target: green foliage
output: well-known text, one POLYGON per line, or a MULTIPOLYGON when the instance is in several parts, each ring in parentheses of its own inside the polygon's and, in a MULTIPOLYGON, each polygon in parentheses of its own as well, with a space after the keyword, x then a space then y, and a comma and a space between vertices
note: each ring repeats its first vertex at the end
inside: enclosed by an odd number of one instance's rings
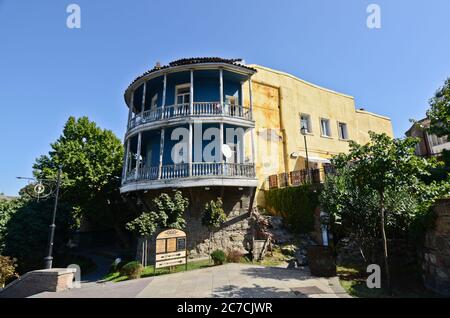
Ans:
POLYGON ((5 239, 7 231, 7 225, 13 215, 22 204, 23 203, 22 201, 17 199, 13 200, 1 200, 0 198, 0 254, 2 254, 4 250, 5 246, 5 239))
POLYGON ((450 140, 450 77, 445 82, 444 86, 438 89, 433 98, 429 101, 430 108, 427 112, 427 116, 430 120, 430 132, 435 134, 438 136, 447 136, 450 140))
POLYGON ((56 178, 58 166, 63 165, 63 180, 61 200, 72 206, 74 215, 79 223, 82 217, 88 219, 91 223, 106 227, 113 227, 126 223, 122 220, 125 215, 119 191, 122 167, 123 149, 121 141, 109 130, 105 130, 100 128, 86 117, 76 118, 70 117, 64 127, 62 134, 57 141, 51 144, 52 149, 48 154, 38 158, 33 166, 35 176, 49 178, 56 178))
POLYGON ((227 217, 222 207, 223 205, 222 199, 218 197, 216 201, 212 200, 205 204, 204 212, 202 219, 202 224, 212 229, 216 229, 220 228, 222 224, 226 221, 227 217))
POLYGON ((376 244, 381 236, 381 211, 384 211, 385 218, 384 226, 388 237, 405 237, 409 232, 418 215, 425 214, 435 200, 443 195, 449 189, 448 184, 433 182, 428 185, 423 182, 421 177, 428 174, 428 170, 432 165, 424 159, 414 155, 414 150, 417 140, 412 138, 400 139, 391 139, 387 135, 370 132, 371 142, 362 146, 351 141, 349 154, 342 154, 337 156, 332 160, 336 168, 336 175, 328 177, 319 201, 329 214, 331 223, 335 232, 353 236, 366 256, 372 255, 376 244))
MULTIPOLYGON (((20 199, 17 203, 15 212, 12 213, 6 225, 6 231, 2 235, 2 239, 4 246, 4 254, 9 255, 17 259, 18 265, 18 269, 20 273, 41 268, 43 263, 43 257, 46 255, 48 243, 49 228, 52 218, 54 199, 48 199, 37 202, 33 200, 20 199)), ((59 205, 56 220, 56 227, 54 243, 54 253, 55 259, 67 252, 66 244, 69 238, 70 232, 74 225, 70 207, 62 202, 59 205)))
POLYGON ((266 191, 265 194, 266 205, 270 213, 283 217, 285 223, 290 226, 293 231, 297 233, 307 233, 314 230, 314 215, 315 211, 318 206, 318 193, 313 189, 311 185, 303 185, 298 187, 291 187, 279 189, 274 189, 266 191))
POLYGON ((133 220, 126 224, 126 228, 130 231, 144 237, 147 237, 153 234, 157 228, 173 228, 181 230, 185 228, 185 224, 184 213, 189 204, 188 199, 184 197, 180 191, 176 191, 173 198, 164 192, 152 200, 153 205, 151 211, 146 211, 133 220))
POLYGON ((17 266, 16 261, 17 260, 10 257, 0 255, 0 288, 4 287, 5 284, 11 279, 19 276, 16 272, 16 268, 17 266))
POLYGON ((120 270, 120 274, 129 278, 127 279, 135 279, 140 278, 141 274, 143 270, 143 267, 140 262, 134 261, 133 261, 124 265, 120 270))
POLYGON ((226 258, 224 251, 217 249, 211 253, 211 258, 213 261, 215 265, 221 265, 225 262, 226 258))

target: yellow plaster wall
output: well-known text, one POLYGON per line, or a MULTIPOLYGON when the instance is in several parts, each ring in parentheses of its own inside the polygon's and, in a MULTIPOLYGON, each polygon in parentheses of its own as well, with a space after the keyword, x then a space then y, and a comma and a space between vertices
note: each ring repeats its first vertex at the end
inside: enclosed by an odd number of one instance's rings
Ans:
MULTIPOLYGON (((342 122, 347 124, 349 138, 359 143, 366 143, 369 139, 368 132, 371 130, 379 133, 383 132, 393 137, 392 123, 389 118, 371 113, 366 111, 356 110, 353 97, 326 89, 307 82, 288 74, 257 65, 249 65, 259 70, 252 78, 252 92, 255 124, 256 164, 256 169, 258 180, 258 190, 265 187, 264 181, 270 175, 302 169, 306 166, 304 158, 292 158, 290 153, 297 152, 305 156, 304 139, 300 132, 300 113, 310 114, 312 129, 312 133, 307 136, 308 152, 309 156, 329 158, 333 155, 348 151, 348 142, 338 138, 338 122, 342 122), (330 120, 331 138, 321 136, 320 129, 320 118, 326 118, 330 120), (277 151, 268 151, 268 146, 277 151)), ((262 193, 257 194, 257 204, 264 205, 262 193)), ((244 94, 244 105, 249 105, 248 94, 244 94)), ((250 145, 250 134, 246 134, 247 145, 250 145)), ((244 92, 248 92, 248 83, 244 83, 244 92)), ((251 150, 247 146, 246 154, 251 150)))

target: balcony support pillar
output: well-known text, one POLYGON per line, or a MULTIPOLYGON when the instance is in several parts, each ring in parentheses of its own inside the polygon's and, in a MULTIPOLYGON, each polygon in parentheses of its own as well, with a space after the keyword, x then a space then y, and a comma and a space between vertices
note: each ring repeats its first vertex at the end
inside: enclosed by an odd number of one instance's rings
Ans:
POLYGON ((191 122, 189 125, 189 133, 188 150, 188 154, 189 172, 189 176, 192 176, 192 167, 193 149, 193 125, 191 122))
POLYGON ((220 103, 222 112, 223 114, 224 108, 224 98, 223 81, 223 69, 221 68, 219 69, 219 73, 220 91, 220 103))
POLYGON ((125 145, 126 143, 125 148, 124 165, 123 170, 122 183, 125 181, 128 173, 129 163, 130 142, 129 138, 126 142, 125 141, 125 145))
POLYGON ((161 118, 164 118, 164 110, 166 103, 166 99, 167 81, 167 74, 164 74, 163 85, 163 94, 162 99, 161 114, 161 118))
POLYGON ((139 132, 138 134, 137 151, 136 159, 135 174, 135 180, 137 181, 139 173, 139 169, 141 153, 141 148, 142 136, 142 132, 139 132))
POLYGON ((220 136, 219 140, 220 144, 219 146, 219 150, 218 150, 220 155, 221 171, 222 175, 224 172, 224 157, 223 153, 224 137, 224 127, 223 123, 220 123, 220 136))
POLYGON ((128 119, 127 124, 127 128, 131 127, 130 126, 130 121, 131 121, 134 108, 134 91, 132 91, 131 94, 130 102, 129 107, 128 119))
POLYGON ((251 163, 253 164, 254 174, 255 176, 256 174, 255 155, 255 147, 254 142, 255 144, 254 137, 254 128, 252 128, 250 129, 251 145, 251 163))
POLYGON ((145 83, 144 81, 143 88, 143 93, 141 107, 141 122, 143 119, 145 107, 146 97, 147 84, 147 80, 145 83))
POLYGON ((190 73, 190 97, 189 114, 191 115, 193 114, 193 110, 194 96, 194 72, 191 68, 190 73))
POLYGON ((249 104, 250 112, 250 120, 254 119, 253 118, 253 107, 252 90, 252 83, 251 78, 250 76, 248 80, 249 84, 249 102, 250 106, 249 104))
MULTIPOLYGON (((158 179, 161 179, 162 177, 162 168, 163 160, 164 146, 165 130, 166 129, 162 128, 160 134, 161 134, 160 139, 160 145, 159 160, 159 164, 158 179)), ((164 101, 163 102, 164 104, 164 101)))

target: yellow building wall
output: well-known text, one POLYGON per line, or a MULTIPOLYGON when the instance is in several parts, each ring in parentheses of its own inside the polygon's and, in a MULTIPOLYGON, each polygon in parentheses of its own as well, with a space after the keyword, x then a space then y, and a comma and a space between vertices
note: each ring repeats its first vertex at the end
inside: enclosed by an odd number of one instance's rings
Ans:
MULTIPOLYGON (((256 172, 258 178, 257 205, 264 206, 264 196, 259 190, 267 187, 266 180, 269 175, 298 170, 305 168, 305 159, 301 157, 294 158, 290 155, 295 152, 305 157, 304 137, 300 132, 300 114, 304 113, 310 115, 312 133, 307 135, 308 155, 312 157, 330 158, 334 155, 348 151, 348 141, 338 139, 338 122, 346 123, 349 138, 359 143, 367 143, 369 139, 368 131, 383 132, 393 137, 392 123, 389 118, 361 110, 356 110, 353 97, 326 89, 307 82, 288 74, 257 65, 248 65, 259 70, 256 74, 252 76, 252 92, 255 127, 254 135, 256 148, 255 155, 256 172), (322 117, 330 120, 331 137, 321 136, 320 121, 322 117)), ((244 105, 249 105, 248 93, 244 98, 244 105)), ((246 144, 250 145, 250 134, 246 135, 246 144)), ((244 86, 244 92, 248 92, 248 82, 244 86)), ((246 156, 249 157, 250 148, 246 147, 246 156)))

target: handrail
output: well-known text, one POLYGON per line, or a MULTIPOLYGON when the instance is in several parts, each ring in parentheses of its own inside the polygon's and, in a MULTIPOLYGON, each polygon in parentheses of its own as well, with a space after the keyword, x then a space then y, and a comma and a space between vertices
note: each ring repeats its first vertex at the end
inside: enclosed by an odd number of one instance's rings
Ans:
POLYGON ((247 120, 252 120, 252 114, 249 107, 225 103, 223 105, 219 102, 214 101, 212 102, 194 102, 191 110, 189 103, 171 105, 163 107, 159 107, 148 110, 138 114, 128 122, 128 129, 132 128, 140 124, 167 119, 189 116, 221 116, 244 119, 247 120))
POLYGON ((206 162, 194 162, 190 165, 189 163, 182 163, 162 166, 161 169, 158 167, 140 167, 137 174, 137 179, 136 176, 136 169, 133 169, 127 173, 124 180, 122 180, 122 184, 124 184, 136 181, 149 180, 157 180, 161 179, 165 180, 182 178, 195 177, 215 176, 220 177, 234 177, 255 178, 255 165, 253 164, 206 162))

